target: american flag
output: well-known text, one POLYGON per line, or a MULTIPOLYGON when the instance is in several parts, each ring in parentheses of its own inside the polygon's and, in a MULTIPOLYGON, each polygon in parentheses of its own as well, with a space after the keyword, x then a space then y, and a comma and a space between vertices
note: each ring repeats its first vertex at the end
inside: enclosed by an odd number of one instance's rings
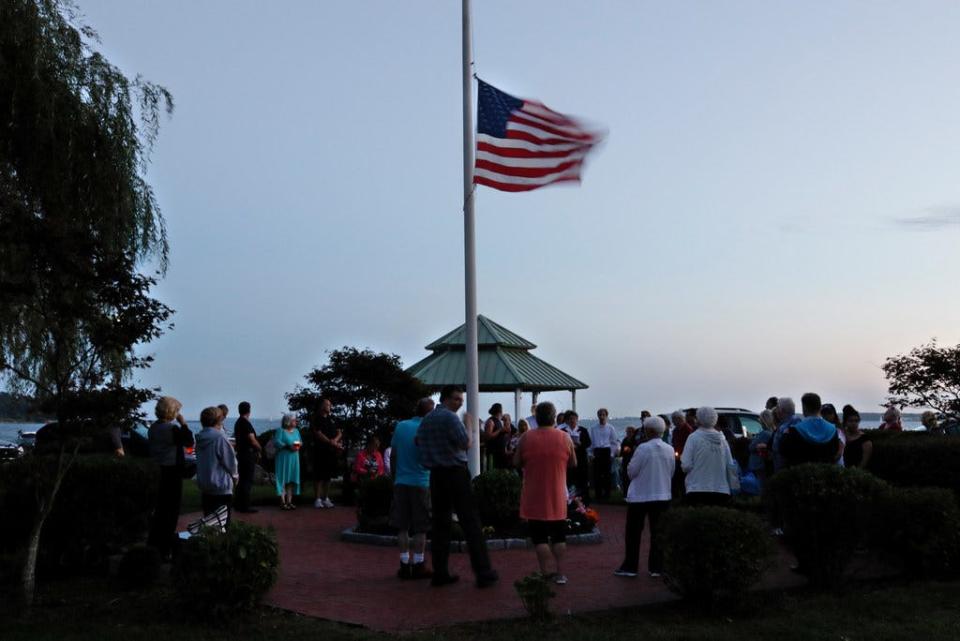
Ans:
POLYGON ((587 130, 584 125, 535 101, 518 99, 478 79, 478 128, 474 183, 509 192, 533 190, 557 182, 579 182, 585 156, 602 138, 601 133, 587 130))

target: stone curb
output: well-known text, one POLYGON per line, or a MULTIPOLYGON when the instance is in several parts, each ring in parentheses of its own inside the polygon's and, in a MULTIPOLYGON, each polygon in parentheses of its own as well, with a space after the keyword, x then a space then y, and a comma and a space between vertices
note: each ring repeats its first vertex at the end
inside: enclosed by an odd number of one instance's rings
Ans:
MULTIPOLYGON (((342 531, 340 539, 345 542, 387 547, 397 547, 397 536, 357 532, 352 526, 342 531)), ((487 550, 506 550, 527 549, 533 546, 528 539, 509 538, 505 539, 487 539, 487 550)), ((592 532, 567 536, 567 543, 574 545, 590 545, 602 543, 603 538, 599 529, 595 528, 592 532)), ((468 552, 467 542, 463 541, 451 541, 450 548, 451 552, 468 552)), ((427 549, 431 548, 431 544, 428 540, 427 549)))

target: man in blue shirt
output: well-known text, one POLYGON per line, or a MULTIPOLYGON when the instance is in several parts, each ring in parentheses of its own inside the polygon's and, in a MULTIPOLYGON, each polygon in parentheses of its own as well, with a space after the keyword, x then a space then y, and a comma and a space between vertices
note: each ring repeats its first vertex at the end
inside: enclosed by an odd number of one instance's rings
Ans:
POLYGON ((394 493, 390 518, 391 526, 398 528, 398 541, 400 549, 400 569, 397 576, 401 579, 425 579, 432 577, 432 572, 425 567, 424 558, 426 535, 430 527, 430 497, 429 493, 430 471, 421 464, 415 440, 423 417, 434 409, 434 400, 425 397, 418 402, 415 417, 396 424, 391 444, 390 467, 394 480, 394 493))
POLYGON ((446 386, 441 390, 440 405, 422 419, 416 441, 423 465, 430 470, 430 490, 433 514, 432 519, 432 550, 433 572, 432 585, 437 587, 451 584, 459 580, 458 575, 450 575, 448 565, 453 513, 456 512, 468 544, 471 563, 478 587, 488 587, 496 583, 500 576, 492 569, 475 500, 472 493, 470 472, 467 467, 467 451, 470 446, 470 435, 456 412, 463 406, 463 391, 455 386, 446 386))

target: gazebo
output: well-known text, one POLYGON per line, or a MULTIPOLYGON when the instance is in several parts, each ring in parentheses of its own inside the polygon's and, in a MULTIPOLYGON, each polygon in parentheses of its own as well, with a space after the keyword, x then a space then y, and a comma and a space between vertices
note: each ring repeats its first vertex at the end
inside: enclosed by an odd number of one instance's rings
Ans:
MULTIPOLYGON (((585 389, 589 386, 530 353, 536 345, 482 315, 478 316, 479 392, 514 392, 516 418, 522 417, 520 404, 522 392, 532 392, 534 404, 540 392, 569 391, 571 395, 571 408, 576 409, 576 390, 585 389)), ((465 325, 461 325, 425 347, 433 353, 406 370, 433 390, 438 390, 445 385, 453 384, 462 385, 466 380, 465 325)))

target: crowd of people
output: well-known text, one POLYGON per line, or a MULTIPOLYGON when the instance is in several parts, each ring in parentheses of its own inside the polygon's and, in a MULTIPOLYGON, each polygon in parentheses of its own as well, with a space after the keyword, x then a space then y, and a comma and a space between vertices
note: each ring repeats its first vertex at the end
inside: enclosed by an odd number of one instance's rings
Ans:
MULTIPOLYGON (((678 502, 689 505, 725 505, 748 479, 758 487, 783 468, 809 462, 868 468, 874 447, 870 436, 860 429, 861 416, 848 404, 839 413, 814 393, 803 394, 799 415, 792 397, 771 397, 759 417, 763 429, 750 438, 745 461, 736 460, 731 445, 735 439, 712 406, 657 416, 644 412, 639 426, 629 426, 620 440, 605 408, 597 411, 597 423, 587 429, 575 411, 558 412, 551 402, 538 403, 516 426, 498 403, 492 406, 480 433, 489 466, 514 471, 523 478, 519 514, 526 521, 541 572, 560 585, 568 581, 561 568, 565 552, 568 505, 571 498, 609 500, 614 486, 621 487, 627 506, 624 559, 614 574, 631 578, 639 575, 641 540, 645 528, 650 538, 647 572, 656 578, 663 571, 657 531, 663 514, 678 502)), ((454 514, 467 542, 471 564, 478 587, 494 585, 500 577, 492 567, 472 490, 467 455, 473 438, 462 417, 463 391, 453 385, 441 390, 439 404, 426 397, 417 404, 415 416, 397 424, 384 450, 377 436, 370 436, 349 467, 348 476, 354 483, 385 476, 393 477, 394 493, 389 522, 399 531, 400 579, 430 579, 433 586, 445 586, 460 579, 450 572, 448 561, 454 514), (425 563, 426 533, 432 533, 432 570, 425 563)), ((250 403, 240 403, 232 447, 224 431, 228 407, 207 407, 200 413, 201 431, 194 436, 180 412, 181 404, 172 397, 161 397, 156 406, 157 421, 149 428, 150 454, 160 467, 159 495, 149 542, 167 556, 174 538, 182 494, 182 480, 195 474, 205 516, 225 506, 230 510, 251 513, 250 492, 258 459, 265 453, 275 459, 274 483, 281 510, 295 510, 300 488, 301 436, 296 415, 286 414, 265 449, 250 422, 250 403), (186 448, 196 448, 196 468, 191 470, 183 455, 186 448)), ((315 508, 332 508, 330 480, 338 475, 344 447, 342 432, 332 418, 331 401, 323 399, 311 421, 315 508)), ((895 406, 886 410, 880 430, 903 430, 901 412, 895 406)), ((921 419, 928 431, 938 431, 936 416, 926 412, 921 419)))

